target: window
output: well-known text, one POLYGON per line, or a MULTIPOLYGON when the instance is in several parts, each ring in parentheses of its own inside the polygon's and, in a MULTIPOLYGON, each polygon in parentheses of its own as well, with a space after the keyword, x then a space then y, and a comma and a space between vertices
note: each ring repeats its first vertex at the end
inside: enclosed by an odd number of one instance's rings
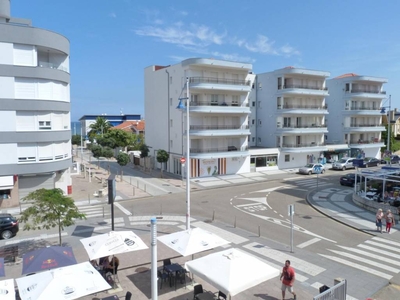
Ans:
POLYGON ((252 137, 252 142, 255 142, 255 137, 252 137))
POLYGON ((51 129, 51 121, 39 121, 39 129, 42 130, 47 130, 51 129))
POLYGON ((252 125, 256 124, 255 123, 255 120, 253 118, 252 120, 252 125))
POLYGON ((170 127, 173 127, 173 119, 170 119, 170 127))
POLYGON ((350 84, 348 83, 346 83, 345 88, 346 93, 347 92, 350 91, 350 84))
POLYGON ((290 155, 286 154, 288 155, 285 155, 285 162, 290 162, 290 155))
POLYGON ((260 119, 258 121, 260 122, 258 122, 260 126, 261 124, 262 126, 262 121, 260 119))
POLYGON ((212 96, 211 94, 211 106, 218 106, 218 95, 213 94, 212 96))
POLYGON ((252 104, 253 107, 255 107, 255 101, 253 101, 252 104))
POLYGON ((262 83, 259 83, 258 86, 259 89, 262 89, 262 83))
POLYGON ((239 96, 235 95, 237 96, 232 96, 232 106, 239 106, 239 96))
POLYGON ((198 105, 198 95, 196 94, 191 94, 191 103, 189 104, 194 105, 198 105))
POLYGON ((258 142, 261 142, 261 138, 258 138, 258 142))

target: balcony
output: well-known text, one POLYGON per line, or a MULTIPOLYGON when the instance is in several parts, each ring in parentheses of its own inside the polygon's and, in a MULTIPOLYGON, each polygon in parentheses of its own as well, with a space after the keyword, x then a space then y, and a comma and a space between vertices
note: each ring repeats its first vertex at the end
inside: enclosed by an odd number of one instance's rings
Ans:
POLYGON ((216 148, 192 148, 190 149, 190 153, 196 154, 199 153, 209 153, 228 152, 241 152, 249 150, 247 146, 243 147, 229 146, 226 147, 216 148))
MULTIPOLYGON (((296 148, 313 147, 318 147, 327 145, 324 143, 320 143, 312 142, 310 143, 306 143, 294 144, 284 143, 282 144, 282 148, 296 148)), ((278 146, 279 148, 279 145, 278 146)))
POLYGON ((346 110, 364 110, 368 111, 373 110, 379 110, 380 112, 380 108, 374 107, 363 107, 353 106, 351 107, 346 107, 346 110))
POLYGON ((203 100, 199 100, 197 101, 192 101, 190 102, 190 106, 225 106, 244 107, 249 107, 249 104, 247 103, 240 104, 237 102, 232 101, 230 102, 220 102, 203 100))
POLYGON ((384 125, 380 124, 350 124, 349 128, 350 126, 350 128, 365 127, 381 127, 384 125))
POLYGON ((278 128, 289 129, 307 128, 327 128, 327 125, 325 124, 318 125, 316 124, 311 124, 307 125, 292 125, 294 126, 288 125, 282 125, 284 126, 279 125, 277 126, 278 128))
POLYGON ((190 80, 190 84, 200 84, 204 83, 209 84, 218 84, 233 85, 246 86, 250 86, 251 82, 247 80, 229 79, 223 79, 211 77, 191 77, 190 80))
POLYGON ((44 68, 48 68, 55 69, 63 71, 68 72, 67 68, 63 67, 62 66, 47 62, 39 61, 38 63, 38 67, 44 68))
POLYGON ((288 84, 284 85, 279 85, 278 88, 279 90, 284 89, 302 89, 315 90, 319 90, 328 91, 328 88, 326 87, 312 87, 305 85, 295 85, 288 84))
POLYGON ((237 125, 190 125, 190 130, 248 130, 250 126, 246 125, 241 125, 243 126, 237 125))
POLYGON ((354 88, 350 91, 345 91, 345 93, 366 93, 377 94, 381 94, 386 95, 386 91, 373 91, 366 89, 358 89, 354 88))
POLYGON ((370 140, 360 140, 362 139, 356 140, 350 140, 350 144, 369 144, 384 143, 384 141, 382 139, 374 138, 370 140))
POLYGON ((288 104, 282 105, 284 106, 278 104, 277 107, 277 109, 312 109, 325 110, 328 108, 327 105, 306 105, 288 104))

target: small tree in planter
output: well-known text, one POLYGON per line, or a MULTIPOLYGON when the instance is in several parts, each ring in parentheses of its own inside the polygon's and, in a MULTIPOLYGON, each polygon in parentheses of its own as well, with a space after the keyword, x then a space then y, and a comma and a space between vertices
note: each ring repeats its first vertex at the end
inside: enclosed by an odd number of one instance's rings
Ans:
MULTIPOLYGON (((162 163, 167 163, 169 159, 169 154, 164 150, 158 150, 157 152, 157 156, 156 158, 158 163, 164 164, 162 163)), ((163 177, 163 165, 161 165, 161 177, 163 177)))
POLYGON ((116 157, 117 162, 120 166, 121 174, 121 180, 122 182, 123 170, 122 172, 122 167, 128 164, 129 160, 129 155, 127 153, 121 152, 116 157))

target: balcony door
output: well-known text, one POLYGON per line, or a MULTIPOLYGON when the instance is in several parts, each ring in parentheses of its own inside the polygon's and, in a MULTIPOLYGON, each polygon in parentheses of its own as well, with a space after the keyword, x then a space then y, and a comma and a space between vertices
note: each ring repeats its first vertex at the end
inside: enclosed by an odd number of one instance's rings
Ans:
POLYGON ((302 122, 301 117, 296 117, 296 126, 297 128, 301 128, 302 124, 302 122))
POLYGON ((301 136, 296 136, 296 145, 300 146, 301 144, 301 136))
POLYGON ((283 123, 284 127, 285 128, 291 127, 291 118, 285 117, 284 118, 284 125, 283 123))

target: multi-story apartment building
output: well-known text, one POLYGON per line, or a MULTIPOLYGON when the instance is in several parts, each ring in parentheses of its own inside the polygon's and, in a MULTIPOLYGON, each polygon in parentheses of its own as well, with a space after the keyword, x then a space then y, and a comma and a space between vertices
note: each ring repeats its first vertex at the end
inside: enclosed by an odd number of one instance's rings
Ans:
POLYGON ((71 185, 71 181, 69 168, 71 164, 70 99, 69 48, 69 41, 62 35, 46 30, 32 27, 30 20, 16 19, 10 17, 10 0, 0 0, 0 132, 0 197, 5 200, 0 201, 2 207, 17 205, 20 199, 30 192, 40 188, 60 188, 66 193, 71 185))
POLYGON ((270 165, 277 165, 281 168, 288 168, 299 167, 323 159, 328 149, 325 142, 325 137, 328 132, 326 123, 328 112, 325 100, 329 93, 324 81, 330 74, 329 72, 287 67, 266 73, 257 74, 255 88, 251 94, 251 98, 253 102, 251 118, 251 145, 260 148, 276 149, 273 154, 266 154, 264 159, 259 158, 263 156, 259 149, 254 161, 257 170, 270 165))
POLYGON ((182 174, 181 157, 186 156, 186 139, 188 135, 186 131, 186 113, 176 109, 180 99, 189 99, 189 116, 190 162, 185 162, 191 164, 191 177, 200 177, 221 174, 232 174, 250 172, 250 154, 248 150, 248 137, 250 133, 248 125, 248 116, 250 112, 248 97, 253 85, 255 75, 251 73, 252 64, 233 62, 212 59, 192 58, 171 66, 151 66, 145 69, 145 105, 146 127, 146 143, 155 152, 161 148, 171 154, 166 170, 176 174, 182 174), (190 86, 185 86, 188 80, 190 86))
POLYGON ((350 155, 354 157, 362 156, 375 157, 380 158, 380 149, 386 144, 381 138, 381 132, 386 130, 382 123, 382 117, 381 108, 386 97, 386 93, 383 89, 383 85, 388 79, 369 76, 365 76, 349 73, 326 81, 329 89, 329 96, 326 101, 329 107, 329 117, 332 121, 328 123, 328 128, 327 141, 338 141, 348 144, 350 151, 350 155))

